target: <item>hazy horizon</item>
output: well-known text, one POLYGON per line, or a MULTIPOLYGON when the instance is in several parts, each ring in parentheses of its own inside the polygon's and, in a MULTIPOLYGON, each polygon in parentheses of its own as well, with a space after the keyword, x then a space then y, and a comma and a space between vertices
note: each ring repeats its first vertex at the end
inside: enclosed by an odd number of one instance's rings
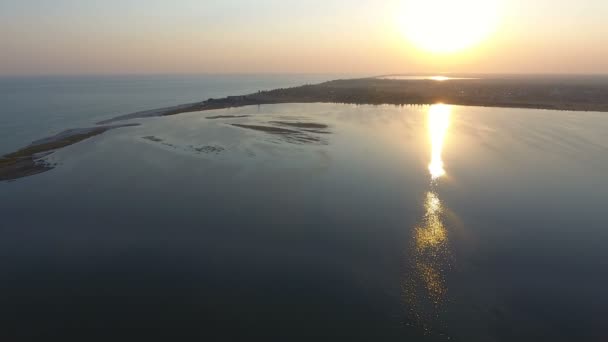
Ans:
POLYGON ((152 72, 148 73, 144 72, 139 73, 131 72, 65 73, 15 74, 0 74, 0 78, 4 79, 57 78, 118 77, 186 77, 223 76, 299 76, 331 76, 337 79, 342 78, 346 79, 369 78, 387 76, 440 76, 444 75, 449 76, 497 76, 526 77, 530 76, 549 77, 608 77, 608 72, 595 73, 591 72, 585 73, 575 72, 571 73, 547 72, 543 73, 539 72, 520 73, 498 72, 493 73, 489 72, 484 73, 440 71, 416 72, 399 71, 395 72, 365 73, 353 73, 343 72, 339 73, 303 72, 240 72, 152 72))
MULTIPOLYGON (((488 19, 468 9, 463 20, 451 17, 452 8, 421 16, 420 20, 432 23, 436 35, 442 35, 471 21, 484 23, 487 36, 469 48, 449 53, 433 53, 421 50, 403 35, 403 27, 413 20, 406 14, 408 0, 370 1, 315 0, 304 3, 288 3, 276 0, 228 0, 221 3, 189 0, 178 2, 133 0, 103 2, 62 0, 58 1, 41 0, 37 1, 5 1, 0 4, 0 39, 4 48, 0 60, 0 76, 30 75, 179 74, 258 74, 265 73, 288 74, 369 74, 446 72, 461 73, 557 74, 608 74, 608 27, 603 20, 608 14, 608 3, 600 0, 578 2, 541 0, 535 2, 496 0, 499 8, 496 18, 488 19)), ((467 0, 471 8, 486 2, 467 0)), ((470 25, 475 31, 483 28, 470 25)))
POLYGON ((0 285, 0 341, 73 340, 146 341, 151 339, 218 341, 374 341, 561 342, 606 340, 607 297, 608 218, 606 214, 608 158, 608 0, 40 0, 0 0, 0 218, 0 285))

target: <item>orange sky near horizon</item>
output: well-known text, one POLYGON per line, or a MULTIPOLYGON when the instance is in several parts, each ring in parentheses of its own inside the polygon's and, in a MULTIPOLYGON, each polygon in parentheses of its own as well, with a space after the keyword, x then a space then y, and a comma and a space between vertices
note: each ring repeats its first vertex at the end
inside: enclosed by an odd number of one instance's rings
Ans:
MULTIPOLYGON (((485 40, 466 49, 446 54, 425 51, 408 40, 401 29, 404 0, 372 1, 311 0, 304 3, 273 0, 227 0, 220 3, 190 0, 175 2, 156 0, 108 1, 104 2, 59 0, 15 1, 0 3, 0 39, 3 49, 0 59, 0 75, 41 74, 192 73, 358 73, 365 74, 443 72, 504 73, 608 73, 608 2, 602 0, 568 1, 548 1, 502 0, 500 15, 492 32, 485 40)), ((469 10, 465 21, 479 19, 469 10)), ((434 20, 433 13, 422 15, 422 20, 434 20)), ((437 22, 439 32, 450 29, 437 22)))

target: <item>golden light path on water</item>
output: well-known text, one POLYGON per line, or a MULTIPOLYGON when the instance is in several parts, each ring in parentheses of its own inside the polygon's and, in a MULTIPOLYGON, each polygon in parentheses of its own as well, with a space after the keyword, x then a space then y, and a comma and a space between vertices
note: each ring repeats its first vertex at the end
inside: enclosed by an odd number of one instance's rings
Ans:
POLYGON ((423 203, 425 212, 424 216, 418 225, 413 228, 413 247, 411 256, 412 268, 413 273, 409 275, 405 285, 406 295, 410 312, 414 317, 426 330, 430 330, 431 323, 437 316, 437 311, 446 296, 447 290, 444 274, 449 265, 448 232, 443 222, 444 208, 442 202, 439 198, 435 189, 439 179, 446 174, 442 157, 443 150, 450 123, 451 109, 450 105, 439 104, 431 106, 427 114, 427 123, 431 154, 428 170, 430 175, 430 188, 426 195, 423 203))
POLYGON ((452 78, 445 76, 433 76, 428 79, 430 79, 436 81, 442 82, 450 80, 452 78))
POLYGON ((431 143, 431 160, 428 167, 433 181, 437 179, 445 174, 444 166, 442 158, 443 146, 450 122, 451 109, 450 105, 439 104, 431 106, 431 107, 428 113, 428 126, 431 143))
POLYGON ((442 258, 447 247, 447 232, 441 218, 443 208, 440 200, 434 192, 427 192, 424 205, 425 209, 425 216, 422 225, 415 228, 414 236, 416 251, 416 268, 426 290, 428 296, 435 305, 439 304, 446 292, 446 288, 444 278, 442 274, 442 258))

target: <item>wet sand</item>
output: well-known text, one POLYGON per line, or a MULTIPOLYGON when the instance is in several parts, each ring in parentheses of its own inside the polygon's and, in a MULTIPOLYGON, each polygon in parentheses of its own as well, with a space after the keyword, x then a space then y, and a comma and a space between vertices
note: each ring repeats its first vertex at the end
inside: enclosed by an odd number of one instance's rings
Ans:
POLYGON ((249 115, 218 115, 216 116, 210 116, 205 118, 210 119, 222 119, 239 118, 245 118, 251 116, 249 115))
POLYGON ((8 181, 37 174, 51 170, 53 166, 46 163, 41 159, 59 149, 103 133, 109 130, 122 127, 135 126, 138 124, 126 124, 122 125, 103 126, 79 129, 73 129, 64 131, 54 136, 36 141, 24 148, 12 153, 6 155, 0 158, 0 181, 8 181))
POLYGON ((329 134, 332 132, 326 131, 321 131, 313 129, 306 129, 306 127, 318 127, 327 128, 328 126, 323 124, 300 122, 292 122, 270 121, 268 124, 287 126, 291 126, 292 129, 285 128, 268 125, 235 124, 231 124, 231 126, 277 135, 287 142, 297 144, 326 144, 326 141, 322 138, 310 133, 323 134, 329 134))

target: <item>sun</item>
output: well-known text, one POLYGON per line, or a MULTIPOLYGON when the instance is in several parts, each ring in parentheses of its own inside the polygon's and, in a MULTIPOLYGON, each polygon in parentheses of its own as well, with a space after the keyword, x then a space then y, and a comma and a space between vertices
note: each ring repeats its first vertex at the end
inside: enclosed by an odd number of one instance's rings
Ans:
POLYGON ((433 53, 454 53, 475 46, 489 37, 497 27, 500 15, 501 0, 404 0, 403 6, 399 20, 399 24, 406 38, 417 48, 433 53))

